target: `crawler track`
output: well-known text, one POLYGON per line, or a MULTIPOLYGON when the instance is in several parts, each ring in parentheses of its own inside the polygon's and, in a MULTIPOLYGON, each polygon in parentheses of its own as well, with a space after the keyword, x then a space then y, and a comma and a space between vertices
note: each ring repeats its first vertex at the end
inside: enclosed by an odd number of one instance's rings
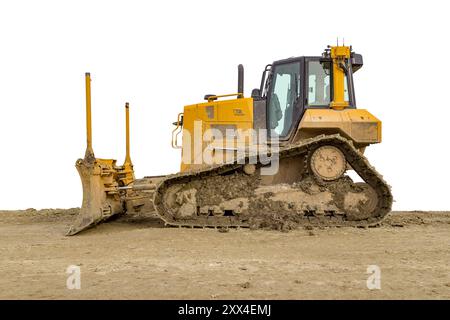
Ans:
MULTIPOLYGON (((279 159, 297 157, 299 161, 304 161, 310 152, 323 145, 331 145, 340 149, 344 154, 347 161, 363 180, 376 194, 376 206, 368 211, 356 199, 351 211, 345 203, 352 196, 363 196, 364 189, 346 176, 336 181, 326 182, 317 181, 312 174, 306 171, 302 179, 291 184, 281 183, 274 185, 262 185, 259 173, 249 176, 243 172, 243 164, 235 163, 212 167, 201 171, 171 175, 158 184, 153 201, 157 213, 168 225, 190 227, 250 227, 255 225, 262 226, 269 220, 290 220, 299 225, 322 226, 369 226, 378 224, 391 210, 393 199, 389 186, 383 178, 360 152, 346 139, 338 135, 322 135, 279 150, 279 159), (234 205, 233 209, 226 210, 230 204, 234 205), (318 199, 327 199, 319 203, 315 203, 318 199), (184 208, 189 208, 186 215, 184 208)), ((250 159, 246 158, 244 163, 248 163, 250 159)), ((257 164, 258 169, 263 165, 257 164)))

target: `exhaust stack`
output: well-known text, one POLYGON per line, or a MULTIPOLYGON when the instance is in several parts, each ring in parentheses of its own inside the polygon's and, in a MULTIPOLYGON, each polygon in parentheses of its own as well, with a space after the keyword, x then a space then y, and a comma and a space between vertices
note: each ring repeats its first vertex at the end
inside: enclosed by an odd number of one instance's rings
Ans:
POLYGON ((242 64, 239 64, 238 67, 238 93, 242 94, 238 96, 238 98, 242 98, 244 95, 244 68, 242 64))

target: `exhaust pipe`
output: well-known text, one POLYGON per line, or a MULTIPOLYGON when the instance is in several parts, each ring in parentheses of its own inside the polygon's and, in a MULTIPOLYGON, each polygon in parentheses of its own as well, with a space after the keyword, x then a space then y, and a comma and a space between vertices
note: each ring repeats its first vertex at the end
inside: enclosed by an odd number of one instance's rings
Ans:
POLYGON ((242 64, 239 64, 238 67, 238 93, 242 94, 238 96, 238 98, 242 98, 244 95, 244 68, 242 64))

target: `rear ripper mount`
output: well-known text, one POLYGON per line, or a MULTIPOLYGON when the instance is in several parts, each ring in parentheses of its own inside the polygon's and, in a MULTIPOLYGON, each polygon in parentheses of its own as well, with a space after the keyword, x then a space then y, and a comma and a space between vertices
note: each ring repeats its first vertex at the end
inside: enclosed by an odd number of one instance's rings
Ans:
POLYGON ((123 166, 118 166, 115 159, 104 159, 96 158, 93 151, 92 142, 91 103, 91 81, 90 74, 86 73, 85 77, 86 89, 86 115, 87 145, 84 159, 78 159, 75 165, 80 176, 83 190, 83 200, 81 210, 76 220, 67 233, 67 235, 73 235, 108 219, 117 214, 122 214, 126 212, 126 200, 136 199, 134 192, 141 189, 145 197, 147 190, 152 191, 156 185, 149 183, 135 183, 134 171, 130 155, 129 122, 129 104, 125 103, 126 117, 126 156, 123 166))

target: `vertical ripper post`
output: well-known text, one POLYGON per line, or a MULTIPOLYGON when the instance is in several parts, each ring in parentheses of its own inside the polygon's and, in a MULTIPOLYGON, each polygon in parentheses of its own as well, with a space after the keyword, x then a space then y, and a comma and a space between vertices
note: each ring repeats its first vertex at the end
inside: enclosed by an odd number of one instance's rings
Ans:
POLYGON ((90 84, 91 82, 90 73, 87 72, 85 75, 86 95, 86 119, 87 145, 85 155, 85 159, 95 159, 95 158, 92 145, 92 130, 91 109, 91 89, 90 84))
POLYGON ((66 235, 74 235, 97 224, 107 220, 114 215, 124 213, 124 201, 120 196, 118 189, 120 183, 127 182, 133 178, 133 174, 131 162, 125 167, 130 169, 124 170, 116 165, 116 160, 112 159, 96 159, 94 155, 92 144, 91 105, 91 100, 90 73, 85 73, 86 95, 86 117, 87 145, 84 159, 78 159, 75 164, 77 170, 81 179, 83 191, 83 199, 79 214, 68 231, 66 235))
POLYGON ((127 101, 125 105, 126 115, 126 154, 124 166, 125 165, 127 164, 132 165, 130 154, 130 139, 129 116, 129 104, 127 101))
POLYGON ((129 104, 130 103, 126 102, 125 107, 125 123, 126 133, 125 137, 126 147, 126 154, 124 163, 122 167, 123 168, 119 173, 119 178, 121 186, 127 186, 134 182, 135 179, 134 174, 133 165, 131 160, 130 151, 130 136, 129 113, 129 104))

